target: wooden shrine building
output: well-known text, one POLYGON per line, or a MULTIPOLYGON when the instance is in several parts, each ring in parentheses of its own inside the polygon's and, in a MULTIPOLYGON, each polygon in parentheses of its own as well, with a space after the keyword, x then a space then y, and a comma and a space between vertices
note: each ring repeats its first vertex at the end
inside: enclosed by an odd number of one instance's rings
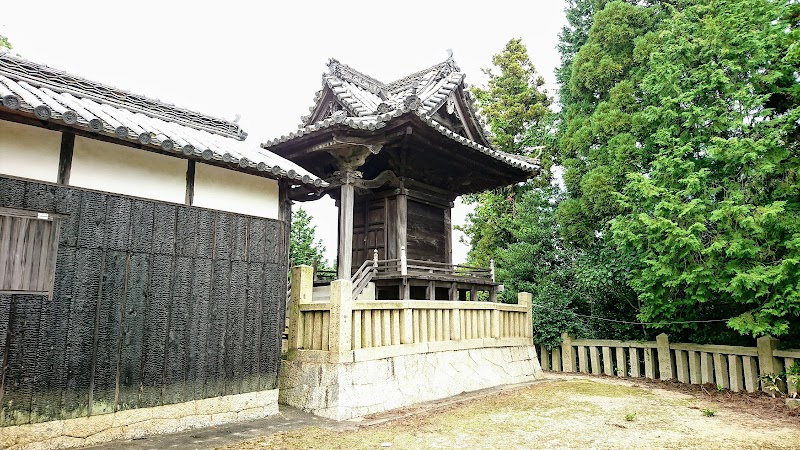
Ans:
POLYGON ((497 286, 491 269, 452 265, 451 208, 456 197, 523 181, 538 173, 538 163, 533 159, 509 154, 493 149, 480 123, 462 72, 450 57, 441 63, 386 84, 332 59, 308 116, 303 117, 299 130, 261 145, 327 180, 327 187, 298 186, 291 190, 290 199, 297 201, 313 200, 326 193, 336 200, 339 210, 338 278, 352 278, 356 287, 365 279, 359 276, 373 268, 377 299, 421 299, 436 300, 475 299, 477 291, 486 291, 493 300, 497 286))

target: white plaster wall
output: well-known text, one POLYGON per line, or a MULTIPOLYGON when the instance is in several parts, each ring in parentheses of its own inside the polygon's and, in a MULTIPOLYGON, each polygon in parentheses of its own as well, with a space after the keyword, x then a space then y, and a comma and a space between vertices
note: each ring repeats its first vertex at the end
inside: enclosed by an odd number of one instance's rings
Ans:
POLYGON ((462 393, 507 384, 513 384, 537 380, 544 377, 534 345, 508 347, 483 348, 404 355, 373 360, 336 364, 332 363, 296 360, 282 360, 280 376, 279 402, 299 408, 317 415, 337 420, 344 420, 423 402, 449 397, 462 393))
POLYGON ((178 203, 185 203, 187 161, 182 159, 78 136, 76 136, 69 184, 73 186, 163 201, 178 203))
POLYGON ((279 215, 279 205, 278 182, 273 180, 205 164, 197 163, 195 173, 194 198, 193 205, 212 209, 277 219, 279 215))
POLYGON ((59 159, 61 140, 61 132, 0 120, 0 174, 51 182, 57 181, 59 159))

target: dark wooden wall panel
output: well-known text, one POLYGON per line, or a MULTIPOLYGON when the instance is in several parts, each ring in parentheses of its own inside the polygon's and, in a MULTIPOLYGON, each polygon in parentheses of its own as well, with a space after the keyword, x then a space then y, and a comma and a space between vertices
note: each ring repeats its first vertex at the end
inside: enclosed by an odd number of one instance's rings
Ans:
POLYGON ((30 418, 34 380, 34 372, 30 370, 36 366, 37 354, 37 341, 41 308, 47 297, 42 295, 11 295, 11 301, 8 328, 6 335, 7 345, 6 349, 3 379, 2 414, 0 416, 0 425, 12 425, 30 422, 30 418))
POLYGON ((213 260, 212 265, 213 271, 212 292, 209 316, 209 326, 207 352, 207 363, 208 371, 206 375, 206 379, 204 397, 214 397, 224 395, 225 377, 225 353, 227 322, 227 308, 229 299, 230 279, 230 260, 213 260))
POLYGON ((286 236, 289 228, 279 221, 140 199, 0 176, 0 206, 61 214, 53 296, 0 295, 0 356, 8 355, 4 367, 7 383, 2 386, 2 425, 51 420, 276 388, 286 287, 286 236))
POLYGON ((199 259, 195 259, 194 276, 191 288, 191 321, 189 325, 189 340, 187 353, 187 368, 186 377, 188 381, 192 399, 200 399, 205 398, 205 387, 208 371, 208 338, 211 301, 212 260, 208 259, 199 259))
POLYGON ((145 349, 142 378, 143 386, 139 406, 154 406, 162 404, 161 398, 164 374, 164 358, 166 339, 168 333, 169 305, 172 290, 173 258, 166 255, 154 255, 145 318, 145 349))
POLYGON ((129 261, 127 289, 125 299, 125 307, 123 311, 120 350, 120 361, 118 369, 118 396, 116 410, 122 410, 138 407, 142 380, 141 376, 144 346, 144 335, 148 289, 151 269, 152 259, 151 255, 143 254, 132 254, 129 261))

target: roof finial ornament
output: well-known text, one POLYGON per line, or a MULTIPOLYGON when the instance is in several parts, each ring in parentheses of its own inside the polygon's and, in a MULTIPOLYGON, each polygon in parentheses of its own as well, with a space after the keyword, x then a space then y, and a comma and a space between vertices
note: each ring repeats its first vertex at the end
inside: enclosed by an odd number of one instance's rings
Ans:
POLYGON ((449 48, 445 50, 448 56, 447 60, 452 60, 453 58, 453 50, 450 48, 449 48))

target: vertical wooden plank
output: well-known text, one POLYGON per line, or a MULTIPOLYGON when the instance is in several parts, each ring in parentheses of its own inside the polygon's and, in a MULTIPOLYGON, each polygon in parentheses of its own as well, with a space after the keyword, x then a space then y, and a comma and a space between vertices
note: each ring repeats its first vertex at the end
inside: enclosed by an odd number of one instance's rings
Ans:
POLYGON ((599 348, 593 345, 589 347, 590 355, 590 367, 591 373, 595 375, 600 375, 601 371, 599 352, 599 348))
POLYGON ((700 353, 696 351, 688 351, 688 358, 690 381, 693 384, 702 384, 701 371, 701 360, 700 353))
POLYGON ((130 237, 132 200, 127 198, 115 196, 109 196, 107 207, 106 237, 105 235, 106 248, 110 250, 127 251, 131 248, 131 235, 130 237))
MULTIPOLYGON (((204 396, 205 398, 221 396, 224 394, 225 366, 225 350, 227 323, 227 306, 229 294, 231 270, 229 260, 216 260, 212 261, 213 269, 213 274, 210 317, 210 326, 208 334, 207 361, 208 370, 206 379, 204 396)), ((217 245, 217 249, 224 248, 217 245)))
POLYGON ((614 369, 614 365, 612 357, 611 349, 608 347, 602 347, 602 356, 603 374, 610 376, 615 376, 614 369))
POLYGON ((151 253, 153 245, 154 207, 153 202, 142 200, 132 200, 131 221, 136 226, 132 226, 131 235, 131 251, 137 253, 151 253))
MULTIPOLYGON (((363 317, 362 320, 362 332, 363 348, 369 348, 373 346, 372 339, 372 311, 367 309, 362 312, 363 317)), ((417 331, 415 328, 415 334, 417 331)))
POLYGON ((362 310, 353 310, 353 320, 351 333, 352 339, 352 349, 355 350, 362 348, 362 310))
POLYGON ((5 377, 7 369, 9 365, 8 360, 9 355, 8 348, 8 337, 11 315, 11 310, 12 298, 11 294, 4 294, 0 293, 0 365, 0 392, 0 407, 3 403, 3 394, 5 391, 5 377))
POLYGON ((154 254, 175 255, 177 210, 176 205, 158 202, 156 201, 154 211, 153 242, 153 252, 154 254))
POLYGON ((11 271, 9 268, 10 261, 14 258, 11 258, 12 252, 12 246, 11 231, 14 218, 7 216, 0 216, 0 286, 6 286, 6 276, 10 277, 11 271))
POLYGON ((714 353, 713 356, 714 369, 715 381, 716 386, 726 388, 730 388, 731 384, 729 378, 727 356, 719 353, 714 353))
MULTIPOLYGON (((267 263, 265 267, 264 277, 266 284, 265 312, 262 318, 262 341, 261 345, 262 365, 262 371, 260 368, 260 390, 272 389, 277 388, 278 382, 277 376, 280 368, 281 337, 284 330, 286 292, 287 288, 285 266, 279 264, 267 263)), ((278 242, 280 227, 275 227, 268 242, 278 242)))
POLYGON ((62 132, 62 136, 60 149, 59 162, 57 174, 57 184, 69 184, 74 150, 75 134, 68 132, 62 132))
POLYGON ((0 425, 5 426, 26 424, 30 422, 31 403, 33 394, 33 378, 30 371, 36 364, 36 360, 40 356, 36 354, 41 308, 47 297, 42 295, 12 295, 9 311, 6 337, 5 362, 3 376, 2 413, 0 417, 0 425))
POLYGON ((177 207, 177 222, 175 234, 175 251, 176 255, 190 257, 195 257, 197 252, 198 230, 197 216, 199 210, 195 208, 183 207, 177 207))
POLYGON ((114 412, 116 407, 116 396, 118 360, 120 348, 120 333, 124 308, 124 299, 128 260, 127 253, 114 251, 110 251, 106 255, 103 267, 101 296, 98 304, 97 325, 97 345, 93 376, 92 406, 91 410, 93 415, 114 412))
MULTIPOLYGON (((785 357, 784 360, 784 369, 786 373, 789 373, 790 369, 795 363, 795 358, 785 357)), ((790 396, 794 395, 798 393, 798 388, 796 384, 787 381, 787 392, 790 396)))
POLYGON ((83 191, 82 195, 80 219, 78 233, 77 246, 82 248, 93 249, 100 248, 105 245, 105 235, 106 207, 107 195, 91 191, 83 191))
POLYGON ((191 321, 189 325, 189 348, 186 377, 193 399, 205 399, 204 392, 208 371, 207 346, 208 348, 211 300, 212 260, 205 258, 196 258, 194 262, 194 276, 191 288, 191 298, 190 302, 191 312, 191 321))
POLYGON ((689 361, 688 356, 686 351, 679 350, 675 350, 675 363, 678 381, 682 383, 690 383, 689 366, 689 361))
POLYGON ((61 244, 73 247, 77 244, 77 239, 81 200, 80 192, 64 187, 55 187, 55 204, 56 212, 65 216, 59 220, 60 233, 59 231, 59 244, 61 244))
POLYGON ((555 346, 551 351, 551 356, 552 360, 551 365, 552 371, 559 372, 563 371, 562 366, 562 360, 561 356, 562 354, 560 346, 555 346))
POLYGON ((169 312, 172 288, 172 278, 174 267, 173 256, 154 254, 152 261, 152 269, 149 286, 149 295, 147 299, 144 341, 144 355, 142 375, 142 388, 140 402, 140 406, 155 406, 163 404, 162 397, 163 392, 165 347, 169 330, 169 312))
MULTIPOLYGON (((103 263, 103 251, 95 248, 87 249, 78 247, 76 254, 75 276, 66 351, 67 371, 66 385, 61 418, 73 418, 88 414, 89 391, 91 382, 92 358, 94 354, 95 335, 94 333, 96 320, 98 296, 100 288, 100 274, 98 269, 103 263)), ((102 234, 81 232, 79 240, 94 245, 93 239, 102 240, 102 234)), ((83 206, 87 206, 87 210, 94 210, 94 216, 103 215, 105 212, 98 212, 94 206, 89 207, 90 202, 84 201, 83 206)), ((88 220, 81 218, 81 226, 88 220)))
MULTIPOLYGON (((75 248, 62 246, 58 250, 55 270, 53 298, 43 305, 40 323, 36 367, 34 385, 34 396, 32 400, 32 415, 43 421, 59 419, 66 382, 66 367, 65 352, 68 327, 71 322, 70 312, 75 272, 75 248)), ((5 343, 1 336, 0 342, 5 343)))
POLYGON ((759 377, 758 373, 757 360, 755 357, 747 356, 742 356, 743 364, 744 382, 747 392, 756 392, 759 388, 759 377))
POLYGON ((550 353, 543 343, 542 345, 539 345, 539 357, 542 370, 547 371, 551 371, 550 360, 550 353))
POLYGON ((266 262, 266 255, 267 241, 266 233, 267 227, 267 221, 263 219, 251 218, 249 227, 248 250, 248 255, 250 263, 257 263, 266 262))
POLYGON ((242 392, 252 392, 258 390, 258 379, 261 342, 261 333, 262 301, 264 294, 263 263, 257 262, 250 262, 248 266, 246 299, 244 323, 244 338, 242 353, 243 364, 242 369, 242 392))
POLYGON ((49 213, 56 211, 55 206, 55 186, 32 182, 25 182, 25 187, 24 208, 21 204, 20 206, 24 209, 40 212, 49 213))
POLYGON ((656 370, 655 366, 656 362, 655 348, 644 348, 644 362, 645 376, 646 378, 655 379, 656 370))
POLYGON ((579 367, 579 371, 583 373, 589 373, 589 362, 588 349, 584 346, 578 346, 577 349, 578 363, 579 367))
POLYGON ((391 310, 391 317, 392 323, 391 328, 392 332, 391 345, 400 345, 402 341, 401 340, 401 319, 400 321, 401 310, 391 310))
POLYGON ((727 355, 730 383, 730 389, 734 392, 739 392, 744 389, 743 370, 741 357, 736 355, 727 355))
POLYGON ((629 376, 625 348, 623 347, 615 347, 616 365, 616 375, 620 377, 625 377, 629 376))
POLYGON ((709 383, 714 384, 714 365, 712 359, 711 354, 706 352, 701 352, 701 381, 703 385, 709 383))
POLYGON ((641 377, 640 366, 639 353, 638 348, 632 347, 629 350, 630 374, 631 377, 641 377))
POLYGON ((17 208, 21 208, 24 202, 26 186, 26 182, 22 180, 0 177, 0 207, 17 208))
POLYGON ((196 253, 197 257, 202 258, 212 258, 214 254, 215 242, 216 218, 216 212, 203 209, 197 210, 197 231, 196 240, 197 244, 196 253))
POLYGON ((193 259, 186 257, 176 257, 174 265, 173 285, 169 310, 169 323, 163 363, 164 369, 163 404, 172 404, 192 400, 193 392, 187 384, 187 356, 189 352, 189 328, 191 293, 194 276, 194 268, 193 259))
POLYGON ((231 239, 231 259, 235 261, 246 261, 248 252, 248 218, 245 216, 237 215, 233 217, 232 224, 233 229, 231 239))
MULTIPOLYGON (((228 301, 225 348, 225 395, 232 395, 241 393, 243 356, 244 340, 251 338, 244 336, 245 318, 245 311, 247 300, 247 283, 248 267, 246 261, 236 260, 231 263, 230 295, 228 301)), ((242 254, 247 253, 241 248, 242 254)))

